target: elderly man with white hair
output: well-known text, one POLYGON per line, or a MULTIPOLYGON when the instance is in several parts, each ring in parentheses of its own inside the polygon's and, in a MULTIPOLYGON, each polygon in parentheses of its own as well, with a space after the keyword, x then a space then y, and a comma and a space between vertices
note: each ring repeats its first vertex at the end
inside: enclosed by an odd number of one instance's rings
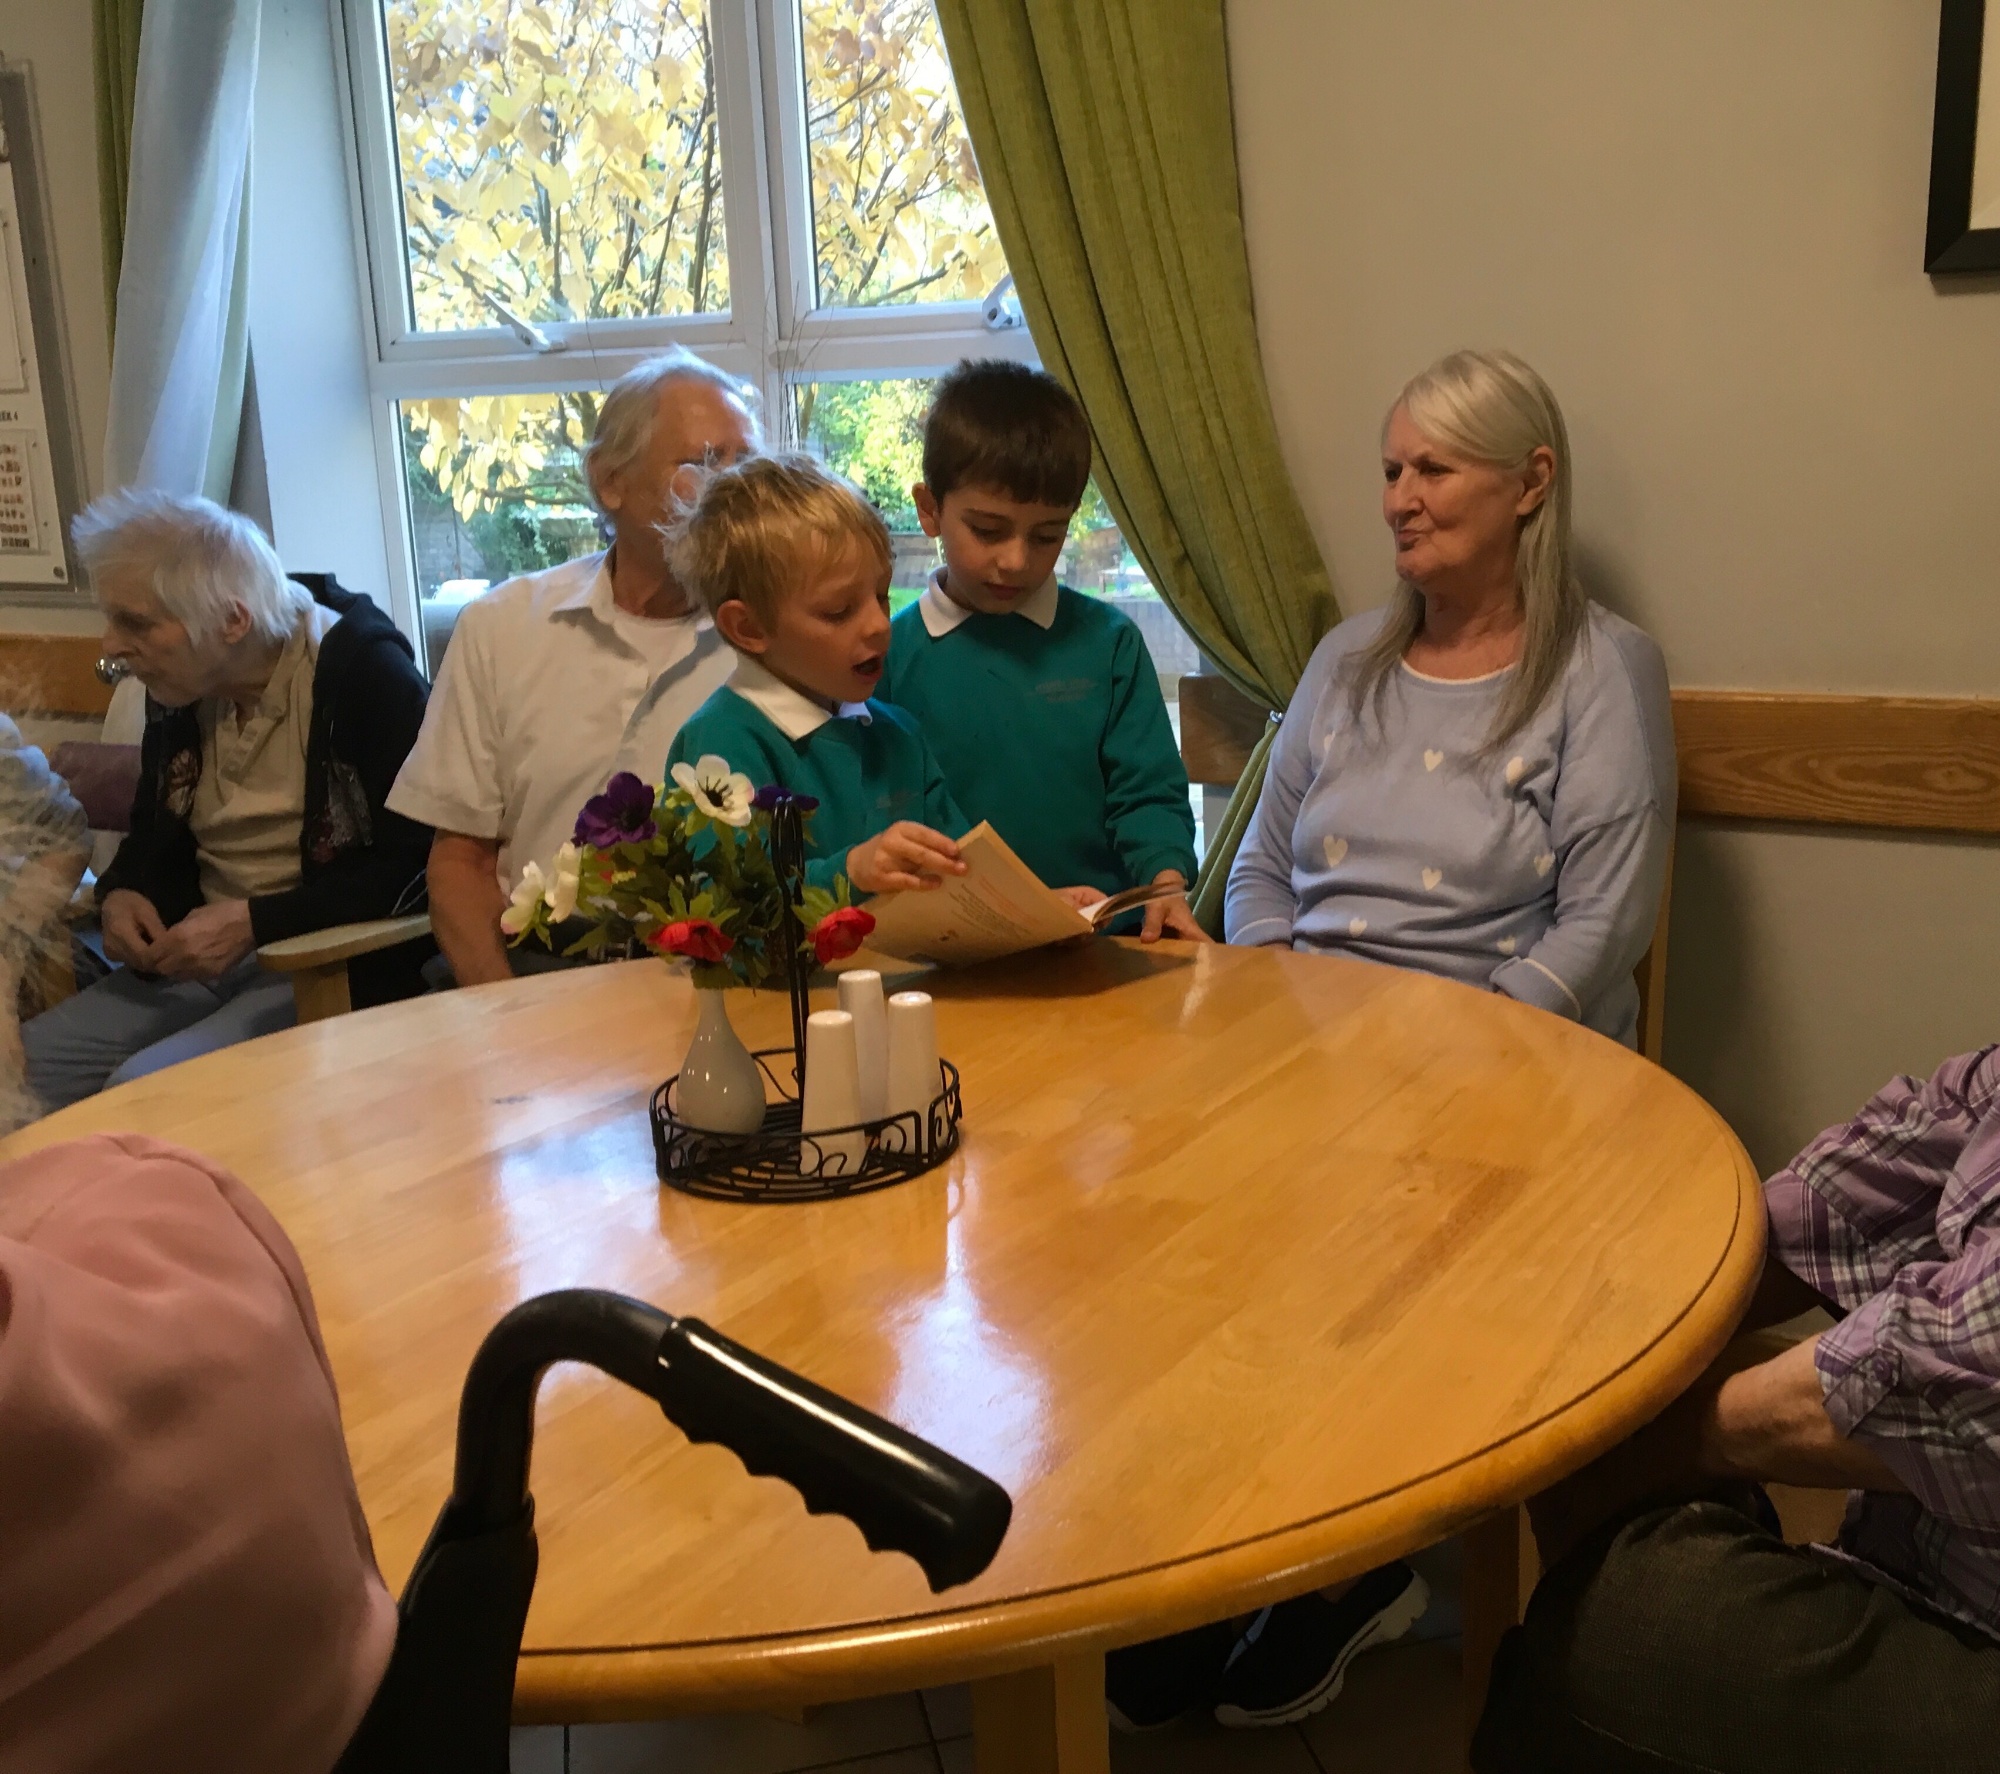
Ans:
POLYGON ((390 796, 390 807, 437 828, 429 860, 431 916, 439 945, 458 985, 474 985, 512 977, 500 916, 530 862, 548 872, 584 804, 619 770, 656 781, 677 731, 734 668, 731 651, 667 566, 662 531, 705 467, 730 464, 759 447, 754 399, 747 386, 678 348, 625 374, 605 396, 585 461, 591 492, 613 535, 610 548, 552 569, 511 579, 469 604, 458 620, 420 737, 390 796))
MULTIPOLYGON (((320 600, 286 577, 270 544, 252 522, 207 500, 133 488, 102 497, 76 519, 73 538, 105 619, 105 653, 128 664, 150 695, 131 830, 98 887, 105 952, 119 969, 24 1026, 28 1087, 52 1110, 112 1084, 293 1023, 289 983, 259 969, 253 950, 266 942, 421 907, 428 829, 386 809, 385 798, 421 724, 427 691, 408 642, 369 599, 329 585, 320 600)), ((427 945, 404 945, 353 963, 349 983, 357 1007, 419 991, 427 945)))

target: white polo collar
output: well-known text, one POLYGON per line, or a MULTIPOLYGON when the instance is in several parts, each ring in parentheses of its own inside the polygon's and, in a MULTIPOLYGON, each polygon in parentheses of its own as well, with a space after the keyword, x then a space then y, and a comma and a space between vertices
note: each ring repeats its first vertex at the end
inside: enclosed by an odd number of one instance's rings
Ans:
MULTIPOLYGON (((610 568, 610 551, 606 550, 594 556, 586 556, 553 570, 572 574, 576 583, 550 608, 552 614, 565 614, 583 611, 592 615, 605 627, 615 629, 621 612, 615 601, 610 568)), ((697 629, 708 629, 712 624, 706 613, 697 607, 678 618, 634 618, 640 620, 692 621, 697 629)))
MULTIPOLYGON (((927 584, 919 600, 922 621, 931 639, 942 638, 975 614, 949 597, 942 588, 943 568, 927 584)), ((1059 590, 1056 576, 1052 574, 1043 584, 1024 598, 1008 613, 1026 618, 1044 630, 1051 629, 1058 612, 1059 590)))
POLYGON ((586 610, 608 624, 615 608, 609 566, 609 550, 583 557, 555 570, 570 575, 575 581, 565 595, 550 607, 552 615, 586 610))
POLYGON ((751 657, 740 654, 728 687, 763 713, 787 738, 797 743, 837 716, 867 723, 872 723, 872 712, 866 702, 844 703, 832 709, 788 685, 751 657))

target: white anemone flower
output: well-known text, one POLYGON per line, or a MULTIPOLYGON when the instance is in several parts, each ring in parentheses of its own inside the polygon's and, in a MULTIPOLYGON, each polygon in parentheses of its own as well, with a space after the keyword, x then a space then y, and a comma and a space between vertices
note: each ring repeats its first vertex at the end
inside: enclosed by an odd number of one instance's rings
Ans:
POLYGON ((580 850, 574 842, 564 842, 553 860, 553 874, 547 883, 544 895, 552 922, 562 923, 576 913, 580 884, 580 850))
POLYGON ((503 933, 516 936, 526 929, 544 898, 547 882, 538 863, 530 861, 525 867, 520 880, 513 891, 509 905, 502 914, 500 921, 503 933))
POLYGON ((726 759, 709 753, 690 765, 683 761, 673 765, 672 774, 676 783, 690 794, 697 810, 720 823, 740 828, 751 823, 754 788, 748 775, 732 771, 726 759))

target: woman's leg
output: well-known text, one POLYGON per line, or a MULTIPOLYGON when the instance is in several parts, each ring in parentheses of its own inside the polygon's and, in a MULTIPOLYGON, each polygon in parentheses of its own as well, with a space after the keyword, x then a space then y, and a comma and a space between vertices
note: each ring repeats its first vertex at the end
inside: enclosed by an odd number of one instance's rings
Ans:
POLYGON ((58 1109, 97 1093, 132 1056, 213 1015, 227 1000, 215 985, 144 977, 122 968, 30 1020, 21 1028, 27 1085, 46 1112, 58 1109))
POLYGON ((214 985, 215 998, 205 1016, 151 1043, 122 1062, 107 1080, 107 1088, 204 1054, 295 1025, 296 1018, 294 997, 288 977, 261 970, 253 955, 214 985))
POLYGON ((1503 1641, 1471 1761, 1480 1774, 1809 1774, 1835 1769, 1948 1768, 1959 1774, 2000 1769, 2000 1644, 1913 1607, 1892 1592, 1780 1540, 1727 1503, 1706 1501, 1650 1510, 1592 1535, 1538 1586, 1524 1623, 1503 1641))

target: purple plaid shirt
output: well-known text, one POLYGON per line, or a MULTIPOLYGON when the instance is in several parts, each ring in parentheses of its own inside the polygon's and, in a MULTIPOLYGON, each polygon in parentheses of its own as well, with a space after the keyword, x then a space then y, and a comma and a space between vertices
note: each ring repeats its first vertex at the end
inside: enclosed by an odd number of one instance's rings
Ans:
POLYGON ((1773 1255, 1848 1314, 1820 1339, 1815 1353, 1827 1410, 1838 1431, 1868 1445, 1909 1488, 1910 1494, 1854 1493, 1838 1541, 1839 1551, 1934 1607, 2000 1638, 2000 1046, 1947 1061, 1927 1082, 1898 1078, 1876 1095, 1851 1122, 1825 1132, 1765 1185, 1773 1255))

